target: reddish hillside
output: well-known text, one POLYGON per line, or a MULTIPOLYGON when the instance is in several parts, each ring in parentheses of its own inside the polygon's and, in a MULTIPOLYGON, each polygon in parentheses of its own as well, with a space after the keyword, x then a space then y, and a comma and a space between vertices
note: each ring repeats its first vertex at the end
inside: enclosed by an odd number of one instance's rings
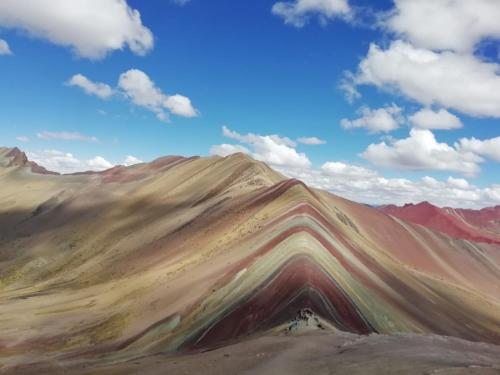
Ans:
POLYGON ((478 210, 465 209, 441 208, 435 206, 427 202, 423 202, 418 204, 407 204, 401 207, 393 205, 382 206, 378 209, 388 214, 406 221, 424 226, 428 228, 442 232, 452 237, 487 243, 500 243, 500 206, 478 210))

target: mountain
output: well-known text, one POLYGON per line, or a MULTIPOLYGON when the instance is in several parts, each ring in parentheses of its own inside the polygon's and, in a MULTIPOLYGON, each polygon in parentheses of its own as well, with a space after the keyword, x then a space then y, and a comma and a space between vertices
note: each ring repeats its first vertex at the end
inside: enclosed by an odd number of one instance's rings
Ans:
POLYGON ((446 208, 439 208, 427 202, 423 202, 418 204, 407 204, 401 207, 390 205, 378 207, 381 211, 398 218, 412 223, 421 225, 426 227, 446 234, 451 237, 464 239, 477 242, 500 244, 500 206, 486 208, 479 210, 446 208))
MULTIPOLYGON (((44 365, 61 372, 66 367, 93 374, 99 366, 126 366, 142 359, 163 361, 156 354, 194 353, 252 339, 311 329, 333 333, 342 331, 354 335, 380 334, 366 344, 382 348, 385 335, 404 334, 436 334, 485 343, 496 345, 500 344, 500 245, 466 241, 397 219, 376 209, 309 187, 297 180, 287 178, 242 153, 226 157, 164 157, 150 163, 76 175, 55 175, 36 169, 17 151, 2 149, 0 170, 0 370, 36 363, 41 365, 17 373, 40 372, 44 365)), ((348 340, 364 340, 362 336, 350 336, 348 340)), ((491 346, 478 343, 474 350, 491 346)))
POLYGON ((0 147, 0 167, 25 167, 29 169, 33 172, 39 174, 60 175, 56 172, 49 171, 43 167, 32 161, 29 161, 25 153, 16 147, 14 148, 10 148, 0 147))

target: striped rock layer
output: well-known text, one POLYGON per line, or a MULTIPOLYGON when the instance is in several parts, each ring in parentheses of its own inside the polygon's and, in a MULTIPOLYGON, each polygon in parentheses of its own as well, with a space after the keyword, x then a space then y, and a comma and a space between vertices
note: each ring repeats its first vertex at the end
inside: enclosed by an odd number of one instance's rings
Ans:
POLYGON ((451 238, 320 190, 311 189, 299 181, 286 179, 266 166, 243 155, 203 158, 168 157, 131 167, 118 167, 103 172, 61 176, 35 172, 28 163, 13 163, 9 148, 0 151, 0 362, 14 364, 36 358, 99 358, 110 362, 126 360, 149 354, 212 348, 288 324, 304 308, 312 310, 329 328, 361 334, 429 333, 500 344, 500 245, 451 238))

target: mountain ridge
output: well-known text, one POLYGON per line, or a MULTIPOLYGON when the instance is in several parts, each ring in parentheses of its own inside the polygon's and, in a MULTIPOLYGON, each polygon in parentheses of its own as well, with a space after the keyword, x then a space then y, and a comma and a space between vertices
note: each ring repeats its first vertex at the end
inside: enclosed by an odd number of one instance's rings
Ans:
POLYGON ((428 202, 422 202, 417 204, 406 204, 402 206, 388 205, 377 207, 381 211, 409 222, 416 224, 422 225, 431 229, 439 231, 455 238, 460 238, 480 242, 500 244, 500 206, 488 207, 478 210, 453 208, 447 207, 442 208, 435 206, 428 202))
POLYGON ((496 344, 500 343, 500 249, 499 245, 463 241, 400 220, 374 209, 307 186, 303 182, 285 177, 243 154, 225 157, 191 158, 167 157, 156 163, 114 169, 95 174, 50 176, 8 167, 0 175, 0 308, 3 313, 0 323, 0 359, 12 365, 25 362, 30 356, 63 363, 68 358, 119 362, 154 354, 210 349, 285 326, 296 318, 298 310, 310 309, 334 329, 361 334, 431 333, 496 344))
MULTIPOLYGON (((177 155, 161 156, 149 162, 143 162, 128 166, 118 164, 110 168, 99 171, 91 170, 62 174, 58 172, 48 170, 29 159, 24 151, 16 147, 0 147, 0 157, 11 159, 9 166, 7 161, 7 166, 32 167, 31 172, 41 174, 64 175, 91 175, 96 174, 115 175, 119 175, 121 171, 133 168, 139 166, 148 166, 152 169, 156 167, 160 167, 164 164, 169 164, 172 159, 183 160, 190 160, 200 158, 200 156, 192 156, 190 157, 177 155)), ((500 205, 480 208, 481 209, 472 209, 456 207, 439 207, 427 201, 423 201, 418 203, 407 203, 401 206, 393 204, 374 205, 363 203, 370 207, 377 208, 383 211, 418 206, 431 206, 434 208, 450 211, 456 210, 468 216, 474 216, 475 213, 487 213, 494 211, 494 218, 497 218, 497 212, 500 211, 500 205)), ((254 159, 250 155, 240 152, 226 156, 230 158, 240 158, 254 163, 259 165, 265 169, 272 169, 266 164, 254 159)), ((210 156, 214 158, 224 158, 219 156, 210 156)), ((4 161, 0 166, 6 166, 6 162, 4 161)), ((281 175, 279 172, 272 170, 277 174, 281 175)))

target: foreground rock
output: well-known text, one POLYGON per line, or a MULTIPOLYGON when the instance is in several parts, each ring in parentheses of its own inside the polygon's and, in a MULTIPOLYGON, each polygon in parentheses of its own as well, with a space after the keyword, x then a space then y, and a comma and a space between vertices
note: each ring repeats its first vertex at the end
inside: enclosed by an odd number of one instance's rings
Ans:
POLYGON ((240 374, 251 375, 288 375, 379 374, 383 375, 398 374, 455 375, 464 374, 500 374, 500 346, 469 342, 451 337, 415 335, 399 335, 393 336, 379 335, 361 336, 345 333, 333 333, 325 331, 303 331, 297 334, 268 335, 206 352, 177 356, 156 355, 134 359, 126 362, 104 365, 96 363, 67 362, 49 362, 23 366, 6 370, 5 374, 17 373, 42 375, 73 374, 100 374, 104 375, 133 374, 158 375, 162 374, 175 375, 187 374, 218 375, 240 374))

